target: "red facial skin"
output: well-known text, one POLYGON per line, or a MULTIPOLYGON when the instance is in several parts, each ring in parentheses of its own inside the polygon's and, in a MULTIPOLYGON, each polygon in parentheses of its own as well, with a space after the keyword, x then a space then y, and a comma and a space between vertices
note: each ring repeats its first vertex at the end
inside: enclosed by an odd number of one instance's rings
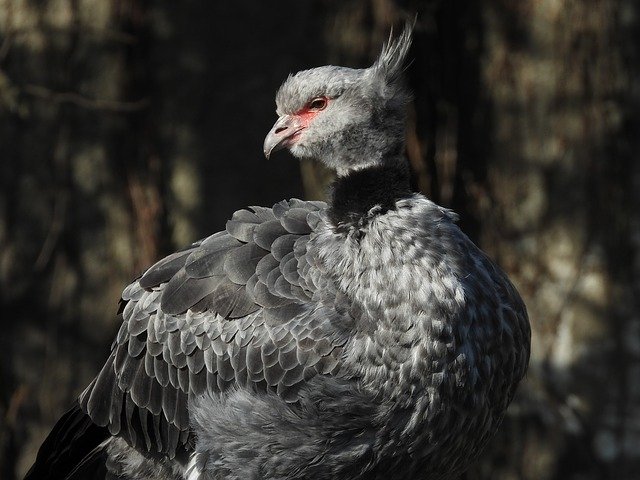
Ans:
POLYGON ((298 142, 302 133, 319 113, 326 108, 329 102, 328 98, 323 96, 314 98, 298 111, 291 114, 282 114, 275 123, 266 138, 262 148, 267 159, 272 153, 283 148, 290 148, 298 142))
POLYGON ((323 96, 314 99, 298 111, 291 115, 298 119, 299 129, 296 133, 287 139, 287 144, 292 145, 297 141, 303 130, 307 128, 310 123, 321 111, 325 109, 329 102, 328 98, 323 96), (311 106, 316 102, 323 102, 323 106, 316 108, 311 106))

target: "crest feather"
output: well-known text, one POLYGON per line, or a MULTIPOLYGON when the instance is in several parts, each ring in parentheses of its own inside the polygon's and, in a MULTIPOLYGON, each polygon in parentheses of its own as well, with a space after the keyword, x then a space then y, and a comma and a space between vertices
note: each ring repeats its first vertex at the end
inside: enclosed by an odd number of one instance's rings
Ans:
POLYGON ((401 34, 393 39, 393 28, 390 33, 389 39, 385 44, 378 58, 371 68, 378 75, 384 78, 387 83, 394 83, 400 79, 405 68, 405 61, 412 43, 413 23, 407 22, 401 34))

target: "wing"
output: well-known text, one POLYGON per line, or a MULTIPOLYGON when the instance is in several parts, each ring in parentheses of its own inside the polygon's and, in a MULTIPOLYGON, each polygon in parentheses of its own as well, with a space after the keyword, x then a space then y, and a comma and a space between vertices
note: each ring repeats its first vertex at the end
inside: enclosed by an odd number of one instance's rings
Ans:
POLYGON ((121 436, 137 449, 174 456, 189 443, 188 397, 203 393, 206 389, 222 392, 233 385, 258 391, 273 391, 289 402, 295 401, 298 388, 313 376, 334 372, 339 366, 341 348, 346 341, 344 329, 334 328, 342 314, 326 300, 334 290, 315 265, 306 247, 309 236, 325 207, 323 203, 293 200, 278 203, 272 208, 254 207, 236 212, 227 224, 226 229, 160 261, 124 290, 121 303, 122 324, 109 357, 101 372, 80 397, 81 406, 96 424, 108 427, 112 434, 121 436))

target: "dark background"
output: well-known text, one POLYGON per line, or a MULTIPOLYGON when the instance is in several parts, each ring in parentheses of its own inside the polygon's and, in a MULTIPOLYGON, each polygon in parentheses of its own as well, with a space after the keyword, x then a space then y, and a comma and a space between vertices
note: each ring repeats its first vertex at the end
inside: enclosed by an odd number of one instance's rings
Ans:
POLYGON ((249 204, 270 205, 285 197, 322 198, 327 176, 323 170, 281 154, 266 162, 261 153, 262 140, 275 119, 274 92, 288 73, 326 63, 369 66, 391 27, 418 16, 408 76, 415 95, 407 131, 407 148, 417 189, 460 213, 462 228, 509 272, 528 304, 534 334, 531 368, 499 435, 465 479, 597 480, 640 479, 640 218, 636 210, 640 202, 640 4, 635 0, 369 0, 308 0, 219 2, 187 0, 3 0, 0 9, 0 479, 21 478, 51 425, 98 371, 118 326, 117 301, 123 287, 153 261, 174 249, 221 228, 233 211, 249 204))

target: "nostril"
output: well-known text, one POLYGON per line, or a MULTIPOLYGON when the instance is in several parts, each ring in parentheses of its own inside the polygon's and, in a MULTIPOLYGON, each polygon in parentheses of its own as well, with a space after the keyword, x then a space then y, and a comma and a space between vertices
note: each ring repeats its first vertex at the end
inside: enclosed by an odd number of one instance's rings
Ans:
POLYGON ((287 130, 288 127, 286 126, 281 126, 283 127, 278 127, 275 131, 276 134, 281 133, 283 131, 287 130))

